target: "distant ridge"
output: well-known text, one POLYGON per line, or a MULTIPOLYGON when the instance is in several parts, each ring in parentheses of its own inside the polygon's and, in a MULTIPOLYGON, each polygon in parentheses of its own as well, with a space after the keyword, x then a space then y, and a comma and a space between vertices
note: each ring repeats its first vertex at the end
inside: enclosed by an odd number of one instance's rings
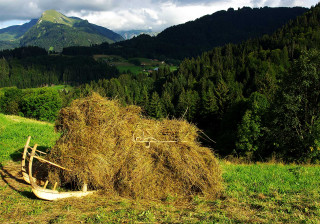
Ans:
POLYGON ((155 36, 159 33, 157 32, 153 32, 152 29, 147 29, 145 30, 130 30, 118 31, 119 34, 126 40, 128 40, 138 36, 142 34, 146 34, 151 36, 155 36))
POLYGON ((231 8, 226 11, 219 11, 214 13, 183 24, 173 26, 166 29, 160 33, 155 37, 151 37, 146 35, 141 35, 129 40, 114 44, 115 47, 112 53, 121 54, 124 52, 129 57, 139 56, 160 58, 163 59, 167 58, 182 59, 186 57, 194 57, 217 46, 222 46, 228 43, 239 43, 248 39, 259 37, 265 34, 271 34, 289 21, 306 12, 309 9, 300 7, 288 8, 284 7, 276 8, 263 7, 265 8, 256 8, 244 7, 237 10, 231 8))

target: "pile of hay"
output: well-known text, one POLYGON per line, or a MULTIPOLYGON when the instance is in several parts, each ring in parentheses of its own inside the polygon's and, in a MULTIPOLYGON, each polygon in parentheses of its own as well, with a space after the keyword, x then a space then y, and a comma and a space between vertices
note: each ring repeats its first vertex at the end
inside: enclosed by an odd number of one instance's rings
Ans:
POLYGON ((202 195, 213 199, 220 193, 222 178, 218 162, 212 153, 210 149, 200 146, 197 140, 198 129, 185 121, 177 120, 166 120, 158 121, 144 118, 141 114, 141 108, 136 106, 121 107, 117 101, 104 99, 99 95, 94 93, 89 97, 73 101, 70 107, 61 110, 55 128, 63 134, 52 149, 48 159, 72 170, 72 172, 54 169, 49 172, 49 179, 52 183, 56 181, 62 185, 69 184, 79 187, 85 182, 89 185, 89 188, 100 189, 126 197, 153 199, 163 199, 170 195, 185 197, 196 195, 202 195))

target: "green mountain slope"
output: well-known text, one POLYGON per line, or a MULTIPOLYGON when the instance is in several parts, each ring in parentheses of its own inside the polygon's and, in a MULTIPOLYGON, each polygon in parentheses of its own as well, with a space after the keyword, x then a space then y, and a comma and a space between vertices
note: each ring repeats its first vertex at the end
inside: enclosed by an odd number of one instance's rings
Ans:
POLYGON ((12 26, 2 29, 0 29, 0 50, 16 48, 17 47, 19 47, 19 38, 33 26, 37 23, 37 19, 32 19, 31 21, 22 25, 18 25, 12 26))
POLYGON ((114 32, 103 27, 92 24, 85 20, 74 17, 68 17, 54 10, 46 10, 39 19, 34 19, 27 23, 22 25, 13 26, 6 28, 0 30, 0 50, 5 49, 9 49, 21 46, 38 46, 47 49, 53 47, 55 51, 62 51, 63 47, 74 46, 88 46, 105 42, 112 43, 123 40, 121 36, 114 32))
POLYGON ((67 17, 60 13, 54 10, 48 10, 43 13, 41 17, 34 26, 27 31, 23 36, 20 41, 20 46, 38 46, 44 48, 48 50, 51 47, 53 47, 55 51, 62 51, 63 47, 76 46, 89 46, 95 44, 99 44, 104 42, 113 43, 124 39, 121 36, 105 28, 95 25, 91 24, 87 21, 76 18, 71 18, 67 17))
POLYGON ((31 21, 22 25, 18 25, 12 26, 2 29, 0 29, 0 41, 14 41, 21 37, 21 36, 33 26, 37 23, 37 19, 32 19, 31 21))

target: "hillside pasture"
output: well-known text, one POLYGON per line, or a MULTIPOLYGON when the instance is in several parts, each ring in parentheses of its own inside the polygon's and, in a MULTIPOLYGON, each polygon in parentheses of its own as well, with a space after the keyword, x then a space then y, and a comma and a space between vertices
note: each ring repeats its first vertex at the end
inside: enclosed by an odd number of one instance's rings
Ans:
MULTIPOLYGON (((146 74, 150 73, 158 68, 166 66, 168 66, 165 62, 157 60, 158 59, 138 58, 132 58, 126 59, 120 56, 114 55, 94 55, 94 59, 108 63, 108 64, 116 67, 122 75, 123 74, 128 73, 128 72, 133 74, 146 73, 146 74)), ((177 66, 170 66, 170 70, 173 71, 177 70, 177 66)))

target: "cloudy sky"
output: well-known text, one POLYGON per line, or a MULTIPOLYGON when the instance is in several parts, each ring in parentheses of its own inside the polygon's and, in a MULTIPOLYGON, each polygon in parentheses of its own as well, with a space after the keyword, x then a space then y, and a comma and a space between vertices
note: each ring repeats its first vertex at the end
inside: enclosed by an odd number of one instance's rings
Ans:
POLYGON ((167 27, 193 20, 207 14, 211 14, 219 10, 225 10, 231 7, 236 9, 243 6, 256 7, 261 7, 265 6, 274 7, 288 7, 299 6, 310 7, 317 4, 320 0, 0 0, 0 29, 12 25, 24 23, 33 18, 39 18, 44 10, 54 9, 68 16, 76 16, 87 20, 92 23, 103 26, 116 31, 122 30, 139 29, 146 29, 151 28, 155 31, 160 31, 167 27))

